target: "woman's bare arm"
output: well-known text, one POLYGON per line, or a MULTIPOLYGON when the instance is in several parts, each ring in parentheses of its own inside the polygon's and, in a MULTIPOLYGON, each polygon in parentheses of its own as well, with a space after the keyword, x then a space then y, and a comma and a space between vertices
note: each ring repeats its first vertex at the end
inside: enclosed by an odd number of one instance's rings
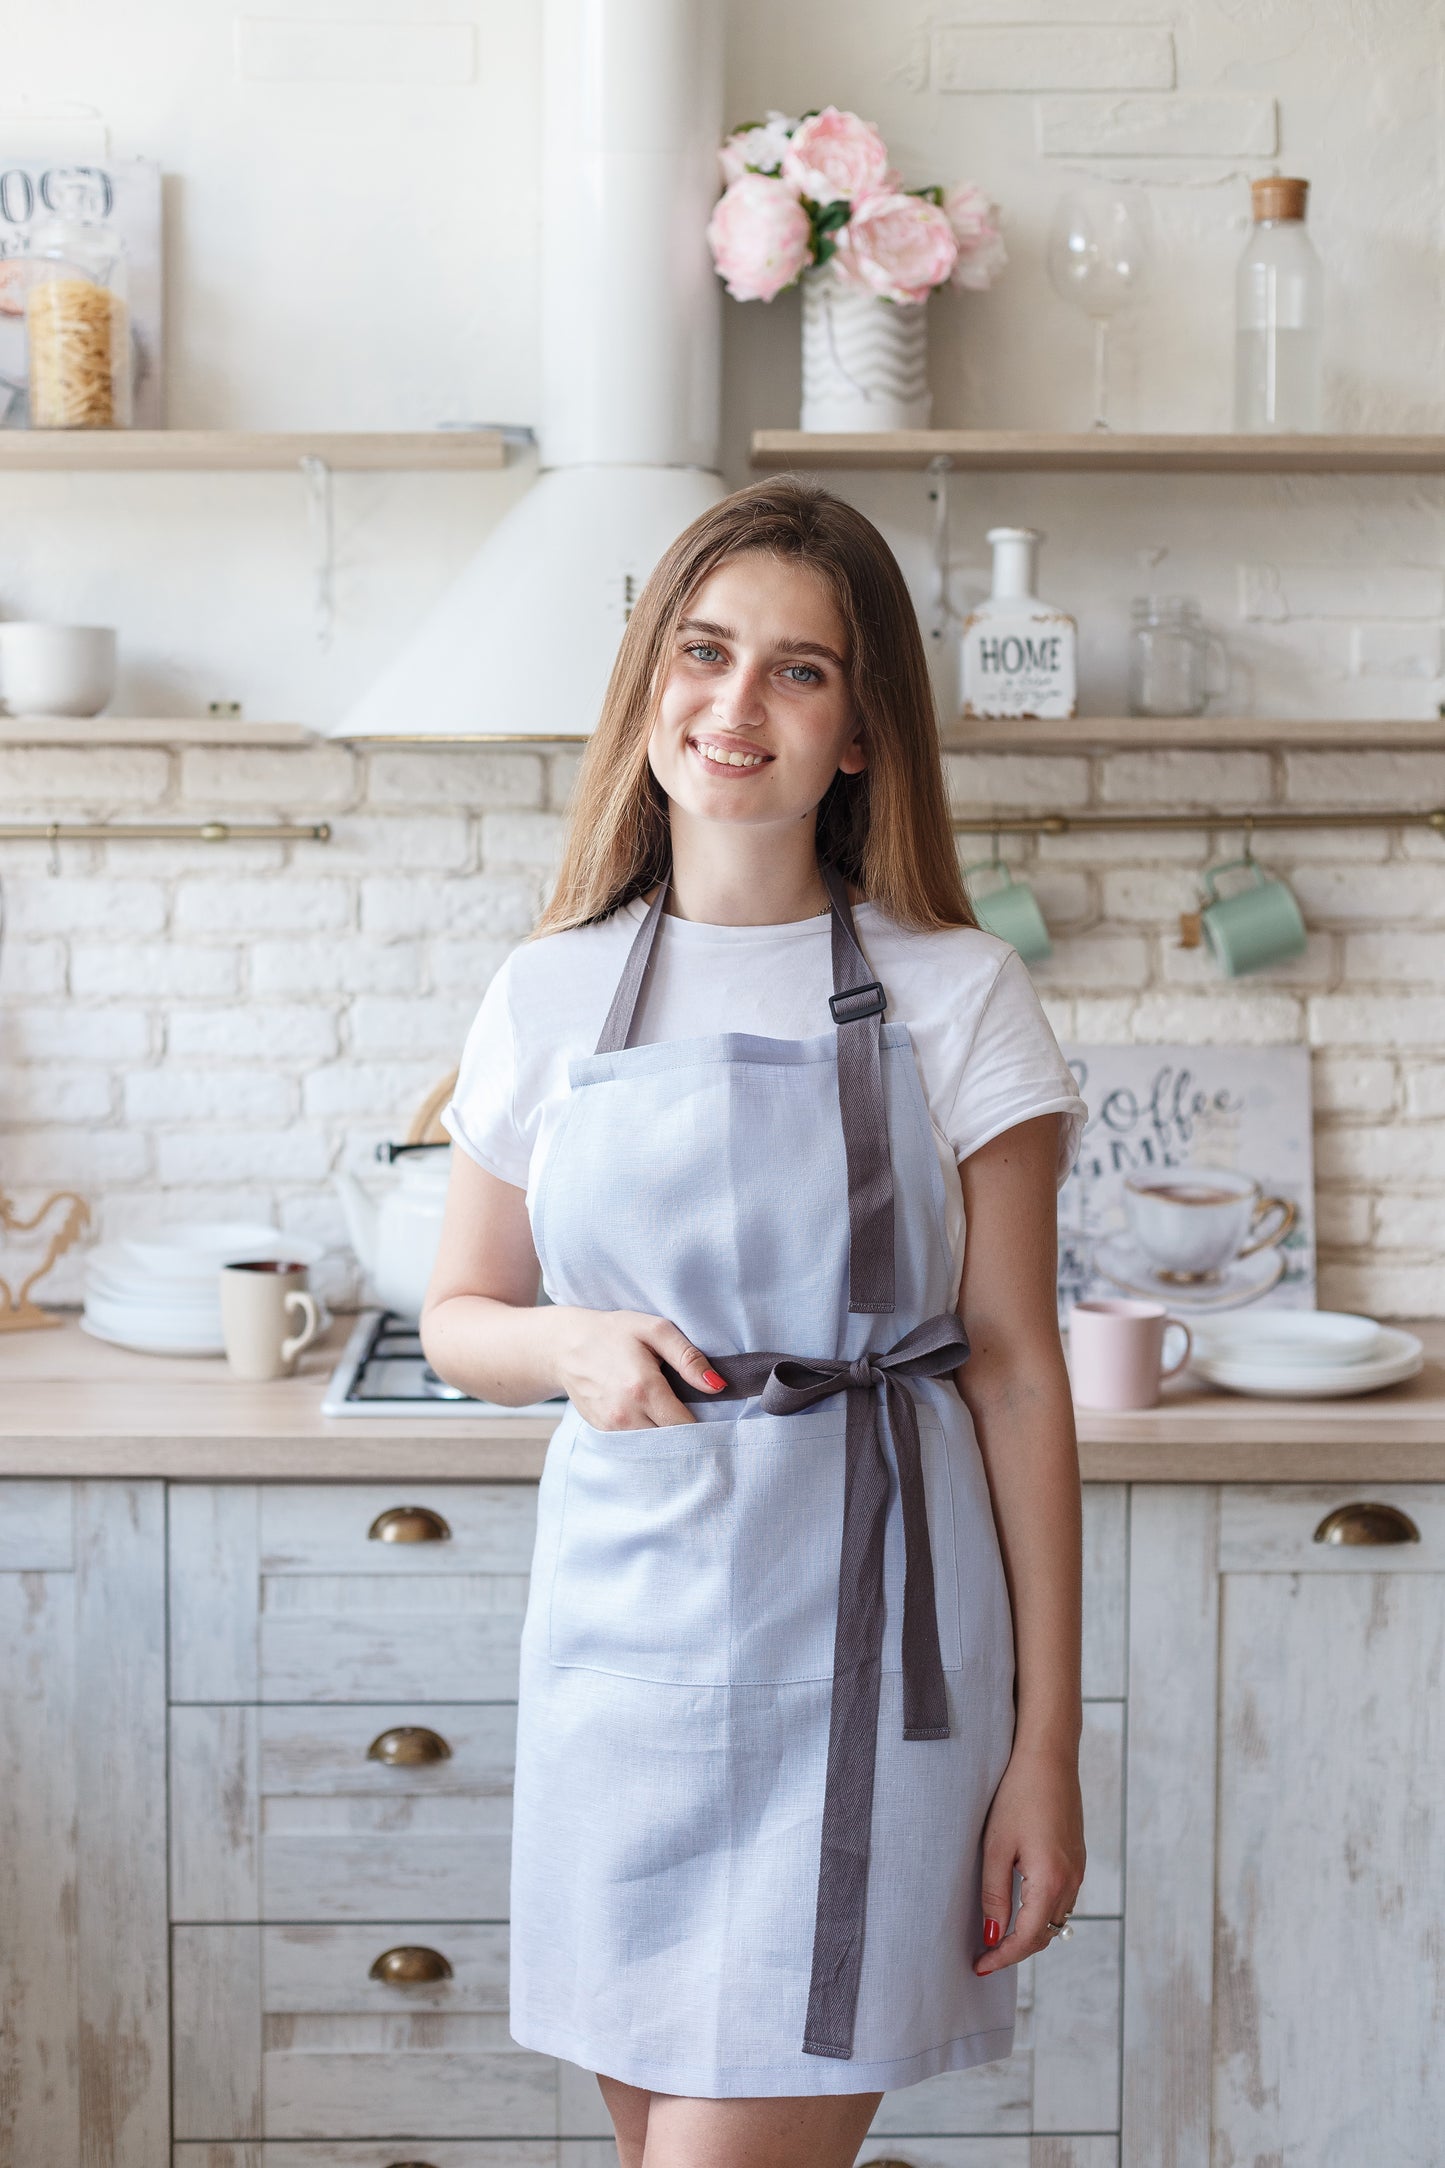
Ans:
POLYGON ((672 1321, 630 1311, 600 1311, 536 1302, 541 1277, 522 1189, 489 1173, 459 1148, 454 1148, 439 1250, 421 1317, 422 1347, 438 1374, 467 1392, 508 1406, 567 1392, 585 1419, 601 1429, 653 1427, 696 1421, 692 1409, 671 1391, 659 1365, 663 1359, 689 1381, 716 1391, 723 1382, 672 1321))
POLYGON ((959 1302, 972 1350, 956 1381, 973 1417, 990 1491, 1014 1620, 1017 1717, 1012 1759, 994 1802, 985 1839, 984 1907, 991 1918, 1008 1919, 1015 1864, 1027 1878, 1018 1924, 1008 1941, 977 1967, 989 1971, 1047 1945, 1046 1921, 1072 1906, 1085 1864, 1077 1769, 1081 1724, 1081 1502, 1071 1393, 1056 1320, 1056 1163, 1059 1116, 1046 1115, 1018 1124, 973 1154, 959 1167, 966 1217, 966 1254, 959 1302))

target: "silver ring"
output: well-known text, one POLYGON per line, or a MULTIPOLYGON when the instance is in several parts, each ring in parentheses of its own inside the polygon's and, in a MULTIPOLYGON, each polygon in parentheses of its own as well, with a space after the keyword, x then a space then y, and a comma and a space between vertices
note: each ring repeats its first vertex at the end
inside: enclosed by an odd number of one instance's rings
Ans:
POLYGON ((1061 1939, 1069 1939, 1073 1932, 1072 1927, 1068 1923, 1073 1915, 1066 1913, 1062 1922, 1056 1923, 1051 1920, 1046 1920, 1046 1926, 1051 1930, 1051 1934, 1056 1935, 1061 1939))

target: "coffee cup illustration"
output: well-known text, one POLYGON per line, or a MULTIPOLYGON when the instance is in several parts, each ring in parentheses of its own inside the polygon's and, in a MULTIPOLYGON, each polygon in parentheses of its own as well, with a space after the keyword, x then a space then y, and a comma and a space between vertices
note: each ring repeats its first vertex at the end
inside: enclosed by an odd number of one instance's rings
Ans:
POLYGON ((1136 1242, 1161 1279, 1185 1285, 1215 1280, 1229 1264, 1281 1243, 1294 1225, 1297 1210, 1291 1200, 1263 1195, 1261 1184, 1239 1170, 1193 1167, 1142 1172, 1127 1176, 1123 1186, 1126 1214, 1136 1242))

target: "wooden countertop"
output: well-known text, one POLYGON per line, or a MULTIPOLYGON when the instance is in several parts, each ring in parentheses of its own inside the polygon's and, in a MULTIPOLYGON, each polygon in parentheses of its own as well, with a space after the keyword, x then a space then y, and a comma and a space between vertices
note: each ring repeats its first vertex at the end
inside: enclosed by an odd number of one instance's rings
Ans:
MULTIPOLYGON (((0 1335, 0 1477, 138 1477, 212 1480, 535 1480, 554 1424, 546 1418, 322 1418, 321 1395, 353 1321, 347 1318, 304 1356, 295 1377, 260 1386, 236 1382, 220 1358, 147 1357, 92 1340, 70 1318, 57 1330, 0 1335)), ((1378 1393, 1328 1402, 1255 1400, 1210 1390, 1189 1378, 1170 1385, 1159 1408, 1130 1414, 1079 1413, 1080 1464, 1085 1481, 1445 1481, 1445 1320, 1415 1326, 1426 1344, 1427 1364, 1415 1381, 1378 1393)))

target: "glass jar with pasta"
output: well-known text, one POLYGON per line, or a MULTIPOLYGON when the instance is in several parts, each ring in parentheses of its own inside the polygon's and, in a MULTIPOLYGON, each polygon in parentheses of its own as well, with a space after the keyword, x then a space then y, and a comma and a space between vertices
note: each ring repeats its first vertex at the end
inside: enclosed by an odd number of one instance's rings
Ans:
POLYGON ((56 214, 33 229, 28 255, 25 308, 27 335, 30 426, 43 429, 123 428, 131 425, 131 341, 124 245, 110 225, 86 175, 76 175, 56 187, 56 214))

